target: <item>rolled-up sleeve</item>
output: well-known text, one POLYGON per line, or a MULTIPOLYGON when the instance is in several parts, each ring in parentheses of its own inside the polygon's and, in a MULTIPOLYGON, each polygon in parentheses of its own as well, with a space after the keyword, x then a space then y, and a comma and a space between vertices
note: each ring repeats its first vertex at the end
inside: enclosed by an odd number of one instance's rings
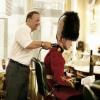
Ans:
POLYGON ((16 40, 24 49, 26 47, 33 41, 31 37, 31 31, 29 30, 21 29, 17 31, 16 32, 15 36, 16 34, 16 40))

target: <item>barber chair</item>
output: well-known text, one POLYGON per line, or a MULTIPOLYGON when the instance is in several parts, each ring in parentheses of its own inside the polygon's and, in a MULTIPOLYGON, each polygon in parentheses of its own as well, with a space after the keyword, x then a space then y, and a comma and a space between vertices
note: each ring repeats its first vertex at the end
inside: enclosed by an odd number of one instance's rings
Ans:
POLYGON ((44 63, 39 60, 40 59, 34 58, 30 61, 33 62, 34 62, 35 67, 35 71, 37 80, 38 90, 39 94, 42 95, 45 100, 56 100, 53 94, 54 89, 53 87, 51 91, 48 91, 48 89, 46 81, 46 76, 44 68, 45 68, 44 65, 44 63))

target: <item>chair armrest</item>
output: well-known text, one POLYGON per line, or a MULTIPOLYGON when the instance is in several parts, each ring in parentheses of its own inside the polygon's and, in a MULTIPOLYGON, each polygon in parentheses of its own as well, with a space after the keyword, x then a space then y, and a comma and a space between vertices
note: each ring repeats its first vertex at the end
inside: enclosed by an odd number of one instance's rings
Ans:
POLYGON ((100 90, 100 85, 96 84, 92 84, 91 87, 92 88, 99 90, 100 90))

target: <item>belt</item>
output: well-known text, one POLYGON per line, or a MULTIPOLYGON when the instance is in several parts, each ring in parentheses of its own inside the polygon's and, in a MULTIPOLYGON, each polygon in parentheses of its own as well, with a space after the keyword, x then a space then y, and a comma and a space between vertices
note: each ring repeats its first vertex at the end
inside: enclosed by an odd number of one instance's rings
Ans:
POLYGON ((53 79, 53 76, 51 75, 46 75, 46 79, 53 79))
POLYGON ((19 66, 28 68, 28 66, 20 63, 11 59, 9 61, 19 66))

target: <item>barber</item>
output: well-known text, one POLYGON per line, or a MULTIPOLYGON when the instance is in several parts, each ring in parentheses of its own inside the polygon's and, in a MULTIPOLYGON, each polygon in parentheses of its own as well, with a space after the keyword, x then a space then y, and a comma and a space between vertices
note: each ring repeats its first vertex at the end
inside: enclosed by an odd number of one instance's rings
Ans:
POLYGON ((26 18, 26 22, 18 28, 16 32, 15 33, 15 38, 12 48, 9 58, 9 62, 7 66, 6 73, 6 96, 5 100, 27 100, 28 89, 29 79, 29 65, 32 58, 34 51, 33 53, 33 49, 39 48, 42 47, 43 49, 47 49, 51 48, 51 44, 50 42, 40 41, 36 41, 32 40, 31 36, 31 32, 35 31, 40 24, 40 16, 39 12, 35 11, 32 11, 28 13, 26 18))

